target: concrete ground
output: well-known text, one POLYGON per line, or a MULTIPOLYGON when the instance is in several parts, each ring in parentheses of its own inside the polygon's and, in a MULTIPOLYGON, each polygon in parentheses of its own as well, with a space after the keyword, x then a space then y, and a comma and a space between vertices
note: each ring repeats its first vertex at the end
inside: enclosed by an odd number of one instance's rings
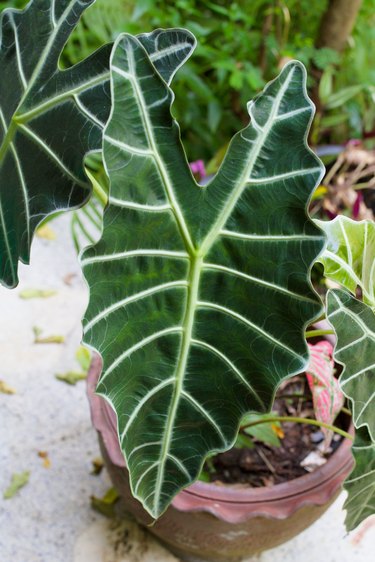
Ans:
MULTIPOLYGON (((92 475, 92 462, 99 454, 95 433, 91 427, 84 381, 71 387, 55 378, 55 374, 79 369, 75 356, 81 337, 80 319, 87 302, 87 291, 80 275, 69 232, 69 218, 65 216, 52 222, 51 227, 58 237, 54 240, 36 239, 32 250, 32 267, 20 267, 20 285, 14 292, 0 288, 0 380, 13 388, 14 394, 0 394, 0 562, 172 562, 178 560, 162 547, 145 531, 132 522, 107 519, 93 510, 90 505, 90 496, 102 497, 111 485, 104 471, 98 476, 92 475), (12 474, 30 471, 30 481, 11 499, 3 500, 3 493, 8 488, 12 474), (34 326, 42 330, 41 337, 64 336, 65 342, 61 344, 34 343, 34 326), (24 300, 20 297, 26 289, 55 290, 54 296, 24 300)), ((367 562, 373 559, 375 548, 375 520, 371 519, 348 536, 343 526, 342 495, 323 518, 295 539, 258 557, 257 562, 321 562, 367 562)))

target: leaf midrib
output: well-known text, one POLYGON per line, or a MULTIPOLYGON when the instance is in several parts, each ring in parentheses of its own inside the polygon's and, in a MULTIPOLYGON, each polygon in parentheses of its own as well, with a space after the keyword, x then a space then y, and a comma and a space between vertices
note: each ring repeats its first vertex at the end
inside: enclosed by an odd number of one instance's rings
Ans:
MULTIPOLYGON (((52 98, 46 100, 34 108, 24 113, 19 114, 15 113, 13 119, 18 124, 26 123, 44 113, 50 109, 70 98, 85 91, 89 88, 99 85, 110 78, 110 74, 109 71, 97 76, 91 80, 83 83, 76 87, 52 98)), ((60 73, 68 72, 69 70, 60 71, 60 73)))
MULTIPOLYGON (((243 192, 247 188, 246 181, 250 178, 255 164, 267 138, 274 124, 274 120, 278 113, 281 102, 294 74, 294 68, 289 74, 277 95, 267 122, 263 128, 259 127, 250 110, 251 122, 256 130, 259 132, 255 149, 251 150, 249 156, 248 163, 238 181, 238 187, 231 194, 223 208, 223 210, 206 236, 200 247, 200 254, 204 256, 209 252, 217 237, 231 215, 237 203, 243 192)), ((220 168, 217 174, 211 183, 213 187, 216 178, 220 172, 220 168)), ((209 189, 210 185, 206 187, 209 189)))
POLYGON ((184 378, 186 366, 192 339, 195 314, 197 308, 198 294, 203 258, 196 257, 191 259, 190 271, 188 281, 188 295, 183 323, 183 332, 180 353, 176 375, 175 376, 176 382, 170 407, 167 417, 166 427, 163 436, 163 444, 161 454, 159 460, 154 499, 154 512, 158 514, 159 508, 160 496, 163 480, 166 461, 169 453, 174 424, 183 387, 184 378))
MULTIPOLYGON (((169 457, 174 425, 180 400, 183 393, 184 376, 188 357, 192 341, 194 321, 198 303, 198 293, 201 273, 203 269, 203 261, 232 212, 246 186, 246 180, 251 174, 258 157, 273 126, 275 117, 278 114, 281 102, 293 76, 294 70, 290 72, 277 95, 267 122, 262 129, 256 128, 259 133, 256 148, 251 151, 248 162, 238 182, 238 187, 231 195, 223 211, 215 222, 201 245, 195 250, 180 208, 174 194, 173 188, 163 162, 159 157, 145 101, 138 85, 133 53, 131 49, 127 49, 129 65, 129 74, 116 66, 115 71, 131 81, 140 107, 140 113, 147 139, 165 186, 168 199, 186 247, 190 263, 188 282, 188 295, 182 327, 182 339, 176 371, 174 388, 163 434, 162 447, 158 461, 153 465, 158 467, 153 502, 153 510, 156 515, 159 511, 160 505, 160 498, 163 484, 166 461, 169 457)), ((257 125, 254 118, 254 127, 257 125)))
POLYGON ((172 399, 166 419, 166 425, 163 437, 161 454, 155 466, 158 466, 154 497, 154 510, 155 514, 159 511, 160 495, 163 482, 165 466, 169 454, 174 424, 183 387, 185 370, 191 344, 199 285, 203 258, 197 255, 182 213, 174 194, 173 188, 163 161, 159 157, 156 144, 152 130, 152 125, 149 118, 146 104, 136 78, 136 67, 132 48, 128 50, 129 74, 116 67, 116 71, 130 80, 133 85, 140 109, 140 113, 147 139, 160 174, 166 189, 166 193, 181 234, 183 238, 185 247, 190 259, 190 265, 187 288, 187 299, 184 318, 182 324, 182 340, 179 355, 172 399))
MULTIPOLYGON (((127 49, 129 69, 129 73, 125 72, 111 63, 112 67, 116 72, 129 80, 133 85, 140 110, 140 114, 148 142, 150 148, 156 164, 166 189, 166 193, 182 237, 188 254, 193 257, 196 253, 190 234, 174 192, 171 180, 162 160, 159 156, 157 148, 157 144, 154 138, 151 124, 143 94, 138 84, 137 77, 136 66, 132 49, 127 49)), ((141 49, 148 55, 143 46, 139 43, 141 49)), ((114 47, 114 53, 117 51, 114 47)))
MULTIPOLYGON (((61 28, 61 25, 65 20, 67 16, 76 2, 76 0, 72 0, 68 5, 53 30, 42 52, 40 59, 35 67, 31 77, 29 81, 26 85, 25 90, 6 130, 4 138, 0 148, 0 164, 4 156, 8 151, 20 124, 24 124, 36 117, 44 113, 44 111, 49 109, 75 94, 85 90, 88 86, 85 84, 78 88, 65 93, 39 105, 35 108, 25 113, 17 113, 25 102, 32 88, 36 82, 43 67, 48 57, 49 52, 61 28)), ((24 76, 22 67, 17 57, 18 68, 24 76)), ((101 82, 107 75, 109 78, 109 72, 101 76, 101 82)), ((14 31, 15 36, 18 40, 17 27, 14 31)))

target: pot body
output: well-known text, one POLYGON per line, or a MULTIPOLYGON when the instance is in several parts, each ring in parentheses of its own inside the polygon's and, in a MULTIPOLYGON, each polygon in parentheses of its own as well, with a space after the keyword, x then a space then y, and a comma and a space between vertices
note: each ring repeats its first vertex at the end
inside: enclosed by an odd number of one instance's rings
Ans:
POLYGON ((313 472, 292 481, 267 488, 258 488, 197 482, 177 495, 168 509, 155 523, 131 493, 128 472, 118 443, 115 414, 107 403, 95 394, 95 388, 101 369, 101 360, 96 355, 91 366, 88 378, 88 393, 93 423, 97 431, 104 461, 113 483, 123 499, 124 510, 145 526, 182 559, 193 562, 203 561, 222 562, 237 561, 274 547, 291 539, 316 521, 328 508, 340 492, 342 483, 353 467, 349 440, 345 440, 324 466, 313 472))

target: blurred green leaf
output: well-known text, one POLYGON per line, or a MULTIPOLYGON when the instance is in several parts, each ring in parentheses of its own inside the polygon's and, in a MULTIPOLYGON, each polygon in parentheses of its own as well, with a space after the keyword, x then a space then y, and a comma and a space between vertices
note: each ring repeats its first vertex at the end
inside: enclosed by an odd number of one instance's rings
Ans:
MULTIPOLYGON (((265 444, 272 446, 279 447, 281 446, 281 442, 278 436, 276 428, 281 428, 279 423, 272 422, 268 423, 264 423, 250 427, 244 428, 242 431, 251 436, 257 440, 265 444)), ((259 420, 264 420, 268 417, 272 417, 274 414, 264 414, 260 415, 256 414, 249 414, 244 417, 241 423, 242 427, 259 420)))
POLYGON ((211 480, 209 472, 205 470, 202 470, 199 475, 198 480, 204 482, 209 483, 211 480))
POLYGON ((324 129, 328 128, 335 127, 344 123, 347 121, 349 117, 347 113, 340 113, 332 115, 329 115, 322 118, 320 124, 321 124, 321 128, 324 129))
POLYGON ((219 102, 216 100, 214 100, 208 103, 208 124, 211 131, 214 132, 216 131, 220 122, 222 114, 221 106, 219 102))
POLYGON ((339 64, 340 60, 340 54, 336 51, 332 49, 324 47, 325 48, 320 48, 315 50, 312 58, 314 63, 317 68, 324 70, 327 66, 332 65, 339 64))
POLYGON ((325 105, 325 109, 332 109, 340 107, 343 105, 356 95, 363 90, 364 86, 361 84, 345 88, 333 94, 326 100, 325 105))
POLYGON ((255 445, 251 437, 243 434, 244 433, 239 433, 235 444, 234 447, 239 448, 246 448, 251 449, 255 447, 255 445))
POLYGON ((319 97, 322 103, 326 103, 332 94, 333 86, 333 80, 334 70, 332 67, 328 67, 323 73, 319 85, 319 97))

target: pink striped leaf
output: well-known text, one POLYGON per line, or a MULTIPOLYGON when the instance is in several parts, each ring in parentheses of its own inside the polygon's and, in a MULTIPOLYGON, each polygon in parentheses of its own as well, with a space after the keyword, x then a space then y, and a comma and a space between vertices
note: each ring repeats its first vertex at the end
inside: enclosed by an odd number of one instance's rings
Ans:
MULTIPOLYGON (((344 402, 344 396, 334 375, 333 347, 331 343, 327 341, 323 341, 314 345, 308 344, 310 352, 310 361, 306 371, 307 380, 312 394, 316 420, 332 425, 344 402)), ((331 442, 333 435, 333 431, 323 428, 322 429, 324 436, 324 447, 328 448, 331 442)))

